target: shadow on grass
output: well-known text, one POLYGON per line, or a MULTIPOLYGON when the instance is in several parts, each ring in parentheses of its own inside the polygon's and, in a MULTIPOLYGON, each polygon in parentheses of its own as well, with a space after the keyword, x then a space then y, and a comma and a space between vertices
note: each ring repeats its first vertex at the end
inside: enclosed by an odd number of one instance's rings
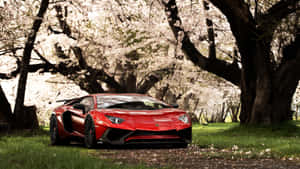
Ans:
MULTIPOLYGON (((117 145, 101 144, 97 144, 96 146, 91 149, 96 150, 119 150, 136 149, 170 149, 170 148, 174 149, 178 148, 182 148, 180 144, 179 145, 173 144, 137 144, 121 145, 117 145)), ((60 145, 56 145, 54 146, 61 147, 73 147, 82 148, 86 148, 83 142, 84 141, 79 141, 77 140, 73 141, 73 140, 68 144, 60 145)), ((50 141, 49 144, 50 146, 50 141)))
POLYGON ((217 132, 214 134, 220 134, 227 135, 225 134, 232 135, 237 135, 241 136, 246 135, 265 136, 268 136, 273 137, 271 136, 278 137, 291 137, 300 136, 300 122, 298 121, 290 121, 288 122, 283 123, 276 125, 269 126, 259 125, 254 126, 244 125, 237 125, 235 126, 222 131, 223 132, 217 132))
POLYGON ((25 129, 15 130, 17 129, 13 130, 12 129, 8 130, 4 130, 0 132, 0 138, 4 136, 15 137, 26 137, 41 136, 45 136, 49 135, 49 131, 44 128, 46 127, 40 127, 37 129, 25 129))

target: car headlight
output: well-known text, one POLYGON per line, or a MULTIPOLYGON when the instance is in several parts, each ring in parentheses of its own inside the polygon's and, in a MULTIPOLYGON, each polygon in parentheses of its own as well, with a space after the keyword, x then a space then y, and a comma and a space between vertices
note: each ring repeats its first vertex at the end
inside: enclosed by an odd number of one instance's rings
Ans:
POLYGON ((117 124, 121 124, 124 120, 121 118, 116 117, 107 115, 105 115, 112 123, 117 124))
POLYGON ((189 117, 185 114, 180 116, 179 117, 178 119, 184 123, 187 123, 185 124, 189 123, 189 117))

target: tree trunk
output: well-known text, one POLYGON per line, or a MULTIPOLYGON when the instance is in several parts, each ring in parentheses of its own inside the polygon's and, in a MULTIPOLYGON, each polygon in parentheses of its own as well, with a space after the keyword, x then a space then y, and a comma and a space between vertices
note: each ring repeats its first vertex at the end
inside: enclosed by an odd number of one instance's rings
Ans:
POLYGON ((12 119, 12 112, 10 104, 8 101, 2 88, 0 84, 0 108, 1 106, 0 113, 0 123, 1 121, 5 122, 10 123, 12 119))
MULTIPOLYGON (((210 0, 226 17, 236 41, 241 57, 241 71, 235 60, 229 63, 210 56, 206 57, 198 50, 190 39, 188 33, 181 24, 181 20, 178 14, 179 12, 176 4, 176 0, 170 0, 166 1, 162 1, 172 31, 175 37, 178 37, 179 33, 183 33, 183 37, 181 41, 183 51, 194 64, 231 82, 241 88, 241 109, 240 118, 241 124, 261 124, 266 125, 279 123, 290 119, 290 105, 292 97, 298 83, 300 71, 299 66, 300 66, 299 31, 295 34, 296 40, 290 45, 288 52, 283 52, 283 58, 279 66, 272 63, 271 50, 271 43, 273 39, 273 35, 281 20, 297 10, 299 0, 281 0, 271 6, 268 10, 253 17, 249 5, 242 0, 210 0)), ((208 28, 210 28, 211 22, 207 22, 208 28)), ((209 34, 213 35, 212 30, 208 30, 209 34)), ((210 47, 213 54, 213 43, 210 47)), ((213 41, 213 36, 210 36, 210 41, 213 41)))
POLYGON ((126 61, 125 68, 124 66, 122 77, 121 84, 125 90, 121 92, 128 93, 133 93, 137 92, 137 77, 134 71, 136 71, 135 70, 137 66, 135 65, 130 61, 126 61))
POLYGON ((43 17, 46 12, 47 8, 48 8, 49 0, 41 0, 41 5, 39 11, 37 15, 37 19, 34 20, 33 25, 31 31, 28 36, 28 38, 25 44, 25 48, 24 48, 22 61, 21 66, 20 75, 18 85, 17 94, 14 112, 14 127, 17 128, 23 128, 25 119, 29 118, 31 118, 24 114, 24 104, 25 92, 27 80, 28 72, 28 68, 33 48, 37 33, 42 23, 43 17))
POLYGON ((240 109, 240 104, 241 106, 240 102, 238 105, 230 105, 229 110, 231 114, 231 118, 232 122, 239 122, 238 117, 240 109))
POLYGON ((257 89, 256 96, 252 105, 244 100, 252 100, 251 96, 247 95, 241 95, 242 104, 244 109, 241 112, 240 118, 244 117, 241 121, 241 124, 261 124, 265 125, 276 124, 280 123, 284 121, 292 120, 291 108, 292 96, 296 89, 298 83, 290 81, 289 87, 280 83, 274 83, 270 84, 274 87, 267 88, 263 88, 257 89))
POLYGON ((242 78, 241 88, 242 92, 241 97, 242 109, 240 117, 241 124, 260 124, 264 125, 277 124, 286 121, 291 120, 292 118, 291 106, 293 94, 294 94, 298 84, 300 71, 298 68, 300 65, 300 36, 298 34, 294 42, 286 46, 283 53, 283 58, 289 58, 288 60, 284 60, 276 70, 271 70, 270 62, 266 59, 269 53, 270 46, 264 42, 257 42, 253 58, 255 58, 255 67, 256 73, 250 72, 247 74, 243 71, 242 75, 247 78, 242 78), (247 83, 245 79, 248 79, 247 83), (257 78, 250 78, 255 77, 257 78))

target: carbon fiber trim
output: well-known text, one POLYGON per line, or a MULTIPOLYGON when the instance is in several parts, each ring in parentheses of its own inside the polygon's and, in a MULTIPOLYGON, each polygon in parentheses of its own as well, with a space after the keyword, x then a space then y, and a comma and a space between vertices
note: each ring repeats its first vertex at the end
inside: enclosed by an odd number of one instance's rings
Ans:
POLYGON ((187 128, 179 131, 174 130, 164 131, 151 131, 137 130, 135 131, 127 130, 112 128, 108 128, 99 140, 99 142, 101 142, 115 145, 122 144, 127 144, 146 143, 146 144, 153 143, 190 143, 191 141, 191 128, 187 128), (181 137, 178 139, 129 139, 131 140, 125 142, 126 139, 131 137, 140 136, 150 136, 152 135, 162 135, 177 136, 181 137))

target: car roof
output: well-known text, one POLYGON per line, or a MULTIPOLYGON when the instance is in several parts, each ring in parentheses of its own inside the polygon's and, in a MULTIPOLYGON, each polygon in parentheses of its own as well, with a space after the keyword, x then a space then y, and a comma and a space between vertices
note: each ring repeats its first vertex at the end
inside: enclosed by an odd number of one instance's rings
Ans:
POLYGON ((98 93, 94 94, 87 95, 89 96, 145 96, 152 97, 150 96, 145 94, 133 93, 98 93))

